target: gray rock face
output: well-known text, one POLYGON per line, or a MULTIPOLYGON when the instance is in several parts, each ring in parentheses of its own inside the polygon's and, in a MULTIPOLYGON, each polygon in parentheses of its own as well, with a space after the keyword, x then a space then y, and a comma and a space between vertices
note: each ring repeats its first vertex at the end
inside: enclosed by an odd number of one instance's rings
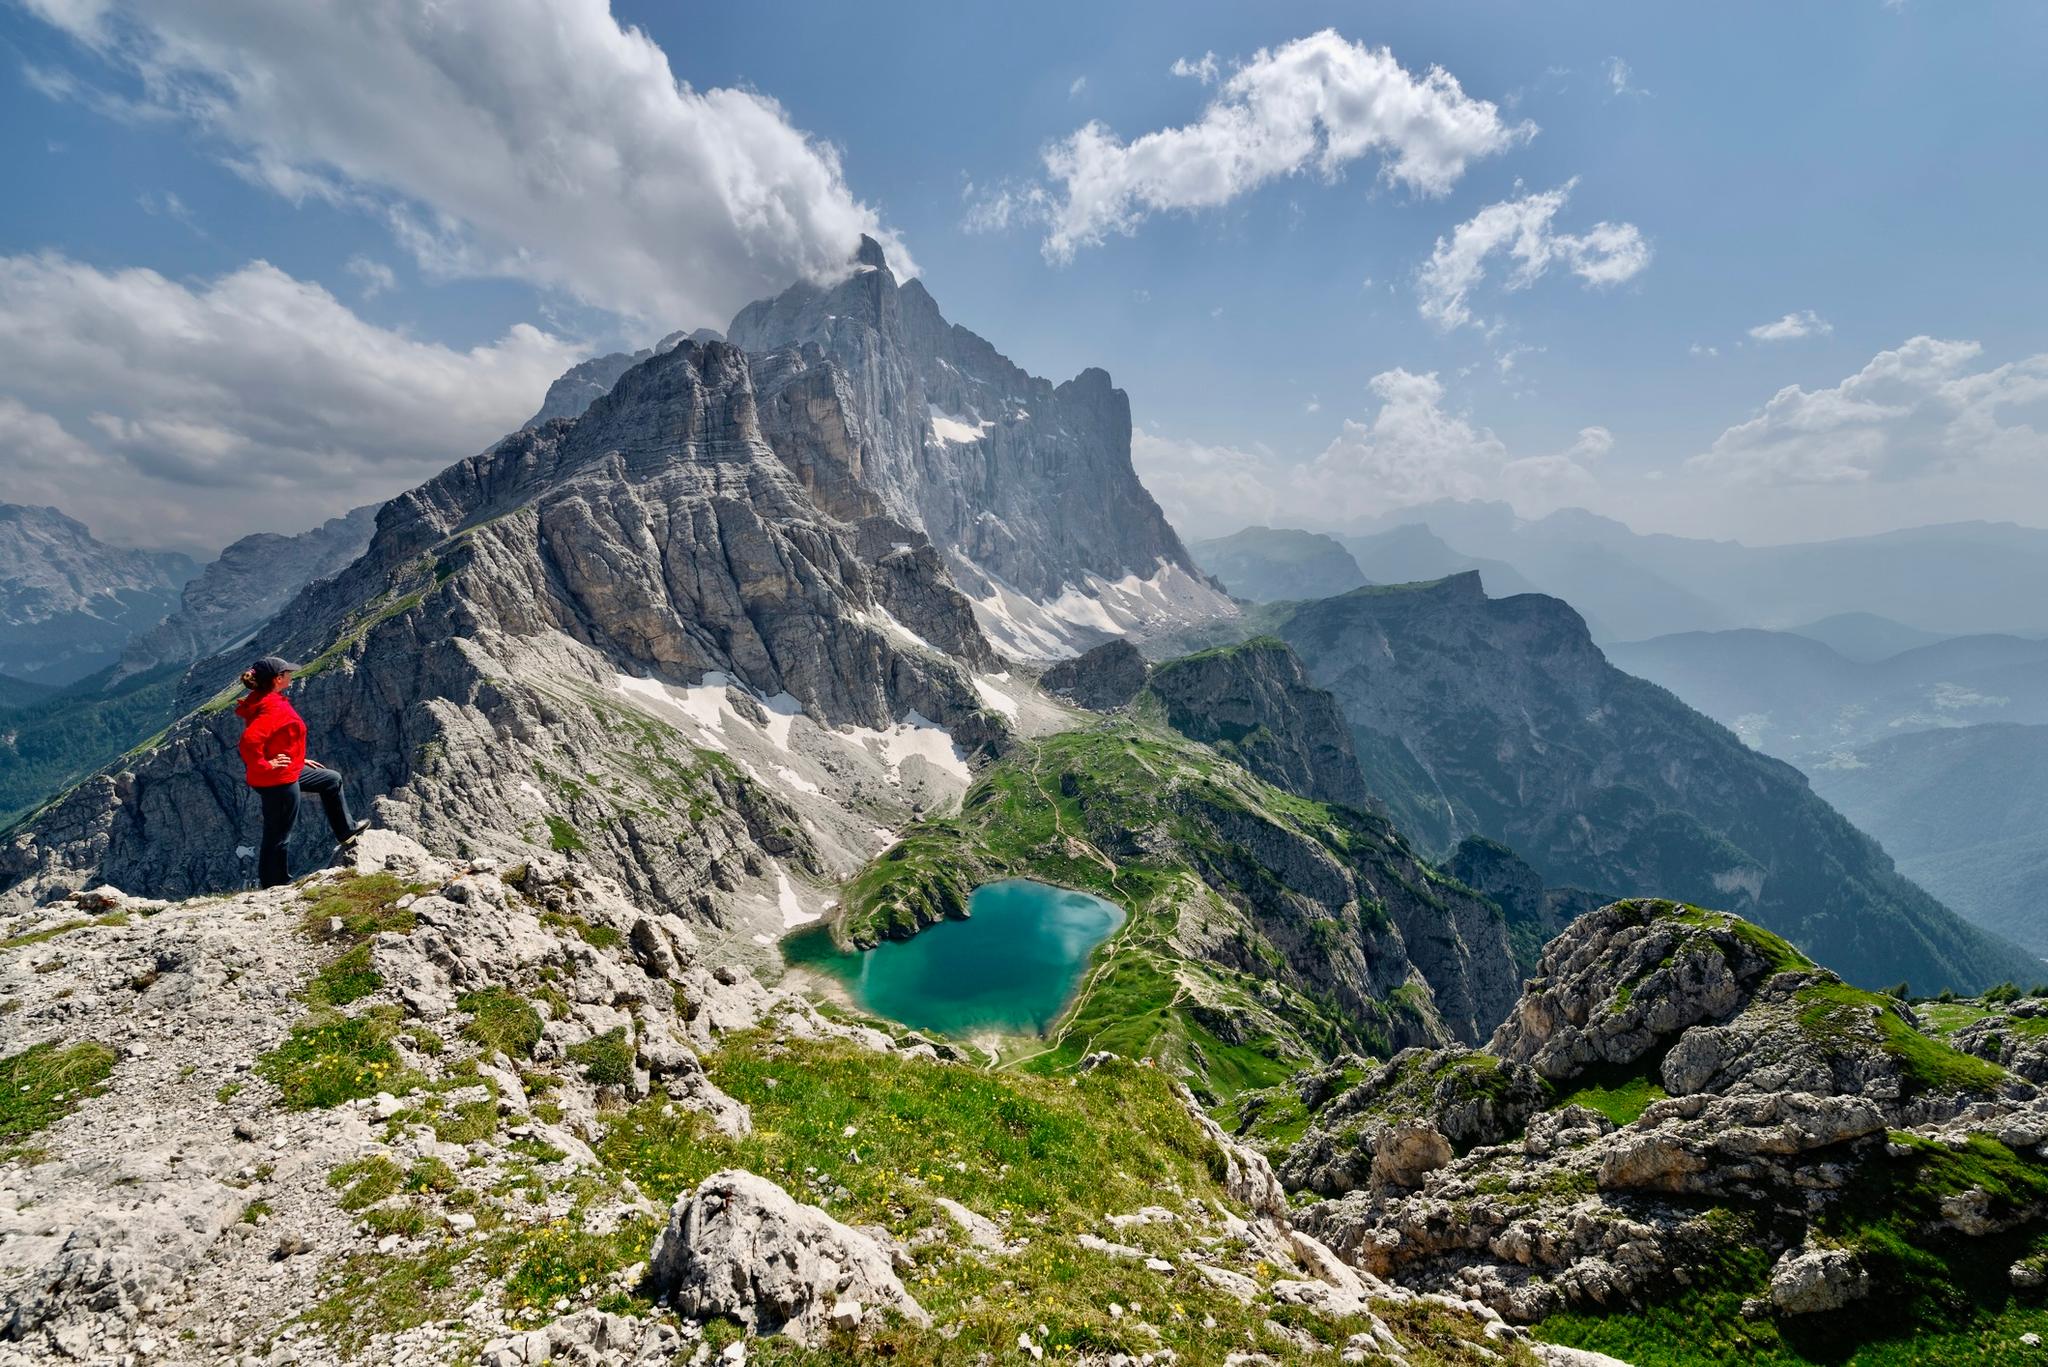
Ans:
POLYGON ((1837 1310, 1869 1295, 1870 1278, 1854 1253, 1844 1249, 1809 1248, 1796 1253, 1787 1252, 1772 1269, 1769 1292, 1772 1305, 1783 1314, 1796 1315, 1837 1310))
MULTIPOLYGON (((311 582, 334 575, 358 558, 371 542, 378 505, 365 505, 293 537, 261 532, 232 543, 184 588, 178 610, 125 646, 110 683, 167 664, 197 660, 234 645, 271 618, 311 582)), ((258 642, 252 654, 266 653, 258 642)))
POLYGON ((1094 647, 1076 657, 1053 665, 1041 676, 1041 685, 1049 692, 1095 711, 1113 711, 1128 705, 1145 686, 1150 668, 1141 653, 1127 641, 1113 640, 1094 647))
POLYGON ((1153 670, 1147 687, 1163 706, 1168 724, 1193 739, 1209 744, 1277 787, 1323 801, 1364 809, 1372 804, 1341 713, 1332 695, 1310 684, 1296 654, 1277 638, 1262 637, 1237 646, 1225 647, 1167 662, 1153 670))
POLYGON ((1546 950, 1536 975, 1488 1047, 1502 1058, 1531 1065, 1543 1077, 1563 1082, 1595 1066, 1636 1064, 1690 1026, 1731 1018, 1779 967, 1749 929, 1733 918, 1705 913, 1695 919, 1670 903, 1635 900, 1613 904, 1579 919, 1546 950))
POLYGON ((1543 1082, 1531 1068, 1466 1049, 1429 1050, 1406 1049, 1352 1087, 1314 1105, 1315 1117, 1307 1133, 1291 1150, 1281 1171, 1288 1188, 1333 1196, 1370 1186, 1416 1186, 1424 1174, 1479 1145, 1499 1143, 1518 1133, 1549 1099, 1543 1082))
POLYGON ((1632 901, 1583 915, 1559 936, 1488 1052, 1408 1053, 1347 1091, 1302 1091, 1313 1120, 1279 1169, 1288 1187, 1335 1197, 1297 1209, 1301 1225, 1369 1273, 1474 1296, 1513 1320, 1535 1321, 1562 1309, 1608 1310, 1660 1299, 1736 1242, 1780 1256, 1753 1313, 1795 1316, 1840 1309, 1885 1290, 1855 1256, 1856 1200, 1881 1189, 1912 1212, 1916 1237, 1938 1239, 1941 1259, 2007 1256, 1955 1243, 2001 1233, 2045 1213, 2024 1190, 1950 1189, 1934 1156, 1967 1150, 2017 1163, 2039 1162, 2048 1106, 2028 1083, 1967 1060, 1918 1030, 1896 1003, 1848 987, 1766 933, 1722 913, 1632 901), (1615 1093, 1638 1088, 1636 1106, 1614 1118, 1554 1097, 1583 1085, 1592 1103, 1612 1108, 1615 1093), (1523 1077, 1530 1083, 1521 1106, 1502 1105, 1523 1077))
MULTIPOLYGON (((958 661, 935 648, 943 640, 968 661, 992 658, 970 612, 919 533, 840 519, 821 509, 762 434, 761 405, 745 356, 731 346, 683 344, 632 369, 581 417, 521 432, 384 506, 370 550, 338 577, 311 586, 264 631, 267 647, 310 662, 294 689, 316 753, 351 779, 360 809, 376 794, 382 820, 435 846, 458 851, 556 845, 619 877, 638 896, 712 920, 740 880, 767 877, 769 857, 821 873, 813 831, 779 787, 716 756, 717 735, 696 743, 637 716, 620 678, 695 687, 714 674, 819 723, 886 733, 909 718, 999 741, 958 661)), ((240 724, 226 708, 231 691, 176 726, 158 748, 75 790, 0 850, 0 885, 31 896, 99 870, 96 880, 173 895, 239 886, 248 875, 249 799, 232 752, 240 724)), ((190 677, 205 690, 229 685, 243 663, 236 657, 201 662, 190 677)), ((325 832, 306 831, 298 858, 318 856, 325 832)))
POLYGON ((644 348, 632 353, 616 352, 592 358, 574 366, 551 384, 540 408, 523 426, 534 429, 553 418, 578 418, 597 399, 607 393, 626 371, 657 354, 665 353, 684 340, 700 343, 725 340, 715 329, 699 329, 691 333, 672 332, 650 348, 644 348))
POLYGON ((1671 1095, 1753 1096, 1793 1092, 1867 1098, 1900 1123, 1951 1114, 1968 1100, 1996 1094, 2024 1100, 2033 1089, 2021 1079, 1986 1070, 1990 1081, 1969 1088, 1913 1068, 1893 1042, 1917 1029, 1908 1011, 1890 999, 1853 991, 1770 935, 1730 915, 1640 899, 1615 903, 1579 918, 1551 944, 1523 995, 1488 1047, 1559 1084, 1602 1069, 1652 1073, 1671 1095))
POLYGON ((807 1346, 820 1346, 834 1324, 835 1310, 850 1306, 855 1326, 868 1310, 889 1309, 921 1325, 931 1321, 894 1274, 890 1255, 868 1236, 838 1222, 816 1207, 799 1203, 775 1183, 740 1169, 717 1172, 679 1198, 649 1257, 649 1278, 683 1315, 698 1319, 731 1316, 757 1334, 783 1334, 807 1346))
POLYGON ((1222 1187, 1232 1198, 1242 1203, 1256 1216, 1278 1219, 1284 1218, 1287 1208, 1286 1193, 1266 1156, 1229 1138, 1184 1085, 1176 1084, 1175 1093, 1191 1119, 1208 1139, 1217 1146, 1223 1160, 1222 1187))
POLYGON ((1474 573, 1430 584, 1366 589, 1285 609, 1274 628, 1304 660, 1312 682, 1337 696, 1372 790, 1423 849, 1445 849, 1472 833, 1503 842, 1534 866, 1547 884, 1668 897, 1733 910, 1785 936, 1825 965, 1868 987, 1905 979, 1926 990, 1945 984, 1967 991, 2033 974, 2036 964, 2014 947, 1968 925, 1898 873, 1880 849, 1816 796, 1796 769, 1749 750, 1733 733, 1691 711, 1666 692, 1611 667, 1571 607, 1540 594, 1489 600, 1474 573))
POLYGON ((800 348, 832 361, 854 382, 861 477, 893 518, 926 533, 981 611, 984 626, 1015 654, 1061 655, 1144 622, 1149 629, 1235 612, 1225 595, 1201 574, 1131 467, 1129 400, 1096 368, 1060 385, 1027 375, 975 334, 946 321, 920 281, 898 284, 877 243, 864 238, 854 275, 831 289, 805 283, 741 310, 727 331, 733 343, 756 355, 800 348))
POLYGON ((188 556, 115 547, 97 541, 86 527, 55 509, 0 503, 0 674, 50 685, 68 684, 114 662, 129 639, 154 624, 175 607, 180 589, 199 569, 188 556))
POLYGON ((1950 1040, 1960 1050, 1999 1064, 2035 1084, 2048 1083, 2048 1001, 2030 997, 2008 1004, 2005 1009, 1964 1026, 1950 1040))

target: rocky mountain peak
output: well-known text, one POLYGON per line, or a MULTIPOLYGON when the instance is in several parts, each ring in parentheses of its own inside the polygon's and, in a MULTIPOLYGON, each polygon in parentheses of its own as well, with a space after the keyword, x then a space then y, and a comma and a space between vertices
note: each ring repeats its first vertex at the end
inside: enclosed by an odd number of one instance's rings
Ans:
POLYGON ((741 310, 727 332, 735 343, 756 355, 811 347, 851 378, 863 478, 892 517, 925 532, 940 550, 989 634, 1014 655, 1055 657, 1141 626, 1154 630, 1235 611, 1225 596, 1202 575, 1131 467, 1129 399, 1094 367, 1059 386, 1026 374, 976 334, 946 320, 921 282, 897 283, 877 245, 867 242, 854 275, 827 289, 805 282, 741 310))
POLYGON ((885 253, 879 242, 870 235, 861 234, 855 256, 856 265, 876 269, 885 269, 887 265, 885 253))

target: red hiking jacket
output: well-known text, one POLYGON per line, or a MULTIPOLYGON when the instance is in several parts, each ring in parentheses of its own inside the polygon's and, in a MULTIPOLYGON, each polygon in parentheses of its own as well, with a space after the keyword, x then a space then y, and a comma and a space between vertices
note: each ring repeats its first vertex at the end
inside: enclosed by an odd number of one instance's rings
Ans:
POLYGON ((246 724, 239 743, 239 754, 245 766, 246 781, 252 787, 271 787, 296 782, 305 766, 307 737, 303 718, 282 694, 273 692, 245 698, 236 704, 235 712, 246 724), (279 754, 288 755, 290 763, 281 768, 272 769, 264 761, 279 754))

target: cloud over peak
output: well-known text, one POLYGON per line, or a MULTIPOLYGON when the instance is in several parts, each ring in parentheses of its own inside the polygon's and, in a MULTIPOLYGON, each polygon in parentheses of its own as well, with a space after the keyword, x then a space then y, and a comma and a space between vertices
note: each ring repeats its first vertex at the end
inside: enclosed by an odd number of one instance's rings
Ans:
POLYGON ((804 279, 844 273, 860 233, 877 236, 900 274, 915 273, 906 248, 848 188, 837 150, 794 126, 778 102, 751 89, 696 89, 676 79, 662 50, 641 30, 619 25, 605 0, 300 0, 265 7, 259 24, 241 7, 195 0, 25 0, 34 12, 75 37, 137 85, 141 107, 190 119, 222 142, 224 158, 249 180, 293 200, 317 198, 362 208, 388 219, 401 243, 433 273, 515 277, 660 326, 722 323, 743 303, 804 279))
POLYGON ((1499 153, 1535 134, 1534 124, 1504 122, 1495 103, 1466 96, 1456 78, 1438 66, 1417 75, 1401 67, 1389 48, 1350 42, 1333 30, 1324 30, 1255 54, 1225 77, 1213 55, 1176 61, 1172 73, 1217 86, 1212 99, 1195 122, 1125 140, 1095 120, 1048 148, 1043 156, 1051 184, 1034 201, 1048 227, 1042 250, 1049 260, 1062 262, 1114 232, 1129 235, 1152 213, 1218 207, 1273 180, 1311 170, 1333 180, 1352 162, 1377 154, 1382 179, 1420 194, 1442 195, 1461 177, 1470 161, 1499 153))
POLYGON ((1508 498, 1524 515, 1541 515, 1593 495, 1598 486, 1592 467, 1611 452, 1615 439, 1605 426, 1585 426, 1565 451, 1518 457, 1491 431, 1446 406, 1447 390, 1437 374, 1396 367, 1373 376, 1367 388, 1378 407, 1364 418, 1346 419, 1322 451, 1305 461, 1287 460, 1261 448, 1251 451, 1136 433, 1133 442, 1133 463, 1176 527, 1191 537, 1227 533, 1252 523, 1330 527, 1442 499, 1508 498))

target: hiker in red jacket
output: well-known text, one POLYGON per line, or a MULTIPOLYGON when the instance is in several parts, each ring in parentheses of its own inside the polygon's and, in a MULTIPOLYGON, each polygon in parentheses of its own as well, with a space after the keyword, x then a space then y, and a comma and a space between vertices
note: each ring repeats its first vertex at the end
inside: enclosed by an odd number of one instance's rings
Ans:
POLYGON ((298 666, 273 654, 259 659, 239 677, 248 694, 235 705, 235 713, 246 723, 238 746, 248 783, 261 799, 262 833, 258 859, 259 882, 264 889, 289 882, 286 845, 297 819, 301 793, 318 795, 337 842, 346 850, 370 823, 350 818, 339 773, 306 758, 306 729, 302 718, 283 693, 298 666))

